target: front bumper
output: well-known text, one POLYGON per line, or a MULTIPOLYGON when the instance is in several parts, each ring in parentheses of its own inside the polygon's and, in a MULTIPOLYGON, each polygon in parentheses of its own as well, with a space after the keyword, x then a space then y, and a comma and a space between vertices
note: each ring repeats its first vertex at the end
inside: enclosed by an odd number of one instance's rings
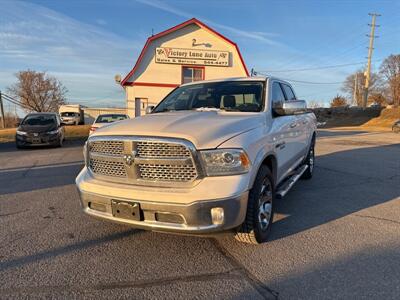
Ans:
POLYGON ((77 179, 77 185, 80 197, 82 209, 88 215, 101 219, 129 225, 137 228, 155 231, 161 231, 174 233, 195 234, 211 234, 232 229, 243 223, 246 214, 248 197, 248 191, 242 192, 236 195, 224 198, 199 200, 188 203, 179 203, 170 200, 166 201, 161 196, 162 192, 154 192, 154 197, 157 201, 146 199, 138 194, 134 185, 130 187, 133 197, 119 197, 109 191, 105 184, 99 184, 96 192, 85 190, 85 182, 80 175, 77 179), (121 218, 113 215, 111 201, 123 201, 140 205, 141 219, 136 220, 121 218), (213 222, 211 212, 211 208, 222 208, 224 217, 222 222, 213 222))
POLYGON ((79 120, 77 119, 61 119, 62 122, 67 125, 76 125, 74 124, 79 123, 79 120))
POLYGON ((16 135, 16 143, 21 146, 38 146, 53 145, 57 145, 59 142, 60 136, 59 132, 55 134, 40 134, 39 136, 35 137, 31 135, 16 135), (33 141, 36 140, 35 142, 33 141))

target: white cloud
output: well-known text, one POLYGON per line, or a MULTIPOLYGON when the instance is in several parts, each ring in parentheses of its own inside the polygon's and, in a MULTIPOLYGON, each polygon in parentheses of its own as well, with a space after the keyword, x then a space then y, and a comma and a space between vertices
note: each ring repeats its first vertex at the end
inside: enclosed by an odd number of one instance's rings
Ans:
MULTIPOLYGON (((272 33, 263 32, 255 31, 248 31, 240 29, 230 26, 222 24, 204 18, 198 17, 203 21, 209 25, 229 32, 237 36, 244 38, 252 39, 257 41, 271 45, 282 45, 282 44, 270 38, 271 37, 278 36, 278 34, 272 33)), ((189 19, 193 17, 193 14, 176 8, 169 5, 165 2, 162 2, 157 0, 135 0, 138 2, 176 15, 189 19)))
POLYGON ((124 95, 122 88, 115 84, 113 78, 116 73, 126 74, 131 68, 132 59, 142 47, 142 42, 138 43, 124 38, 108 31, 104 28, 84 23, 40 5, 18 1, 6 1, 1 4, 2 16, 0 20, 0 89, 4 89, 14 81, 14 73, 28 68, 40 71, 46 71, 60 79, 69 90, 68 99, 93 99, 102 98, 115 100, 120 99, 119 104, 123 104, 124 95))
POLYGON ((103 19, 96 19, 95 22, 100 25, 105 26, 103 25, 107 25, 107 22, 103 19))

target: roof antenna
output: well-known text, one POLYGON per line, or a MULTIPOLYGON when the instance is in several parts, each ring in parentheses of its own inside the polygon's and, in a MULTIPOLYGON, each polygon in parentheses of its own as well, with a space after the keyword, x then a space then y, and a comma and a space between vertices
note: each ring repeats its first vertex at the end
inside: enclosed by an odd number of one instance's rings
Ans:
POLYGON ((151 32, 151 36, 154 36, 154 29, 152 27, 151 32))

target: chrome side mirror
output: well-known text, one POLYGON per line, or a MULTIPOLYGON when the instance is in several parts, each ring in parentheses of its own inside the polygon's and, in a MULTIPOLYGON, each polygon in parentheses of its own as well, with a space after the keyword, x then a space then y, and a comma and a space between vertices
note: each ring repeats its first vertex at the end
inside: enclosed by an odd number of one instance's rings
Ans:
POLYGON ((305 113, 307 110, 306 100, 291 100, 290 101, 286 101, 274 102, 273 103, 272 109, 275 114, 279 116, 289 115, 293 115, 305 113))
POLYGON ((146 114, 151 114, 151 113, 155 107, 156 106, 151 105, 149 106, 147 106, 146 110, 146 114))

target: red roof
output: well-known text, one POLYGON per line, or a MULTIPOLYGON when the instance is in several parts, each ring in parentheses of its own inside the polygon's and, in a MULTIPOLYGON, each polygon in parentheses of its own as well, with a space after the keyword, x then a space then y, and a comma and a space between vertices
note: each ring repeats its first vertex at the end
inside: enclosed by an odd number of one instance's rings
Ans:
POLYGON ((215 34, 227 42, 233 45, 236 49, 239 56, 240 60, 248 77, 249 73, 243 59, 237 44, 221 34, 217 32, 205 24, 195 18, 193 18, 186 21, 171 28, 161 32, 148 38, 133 68, 126 76, 121 82, 121 86, 127 85, 128 79, 132 76, 142 60, 147 49, 150 43, 155 40, 170 33, 178 30, 182 28, 191 24, 195 24, 202 28, 204 28, 209 31, 215 34))

